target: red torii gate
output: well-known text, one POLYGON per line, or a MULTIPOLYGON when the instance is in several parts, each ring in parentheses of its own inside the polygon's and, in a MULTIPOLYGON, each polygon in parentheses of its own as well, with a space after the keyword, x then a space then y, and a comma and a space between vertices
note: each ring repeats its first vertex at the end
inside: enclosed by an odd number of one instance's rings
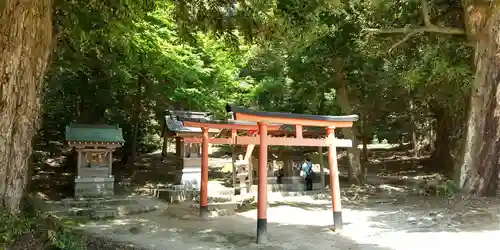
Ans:
POLYGON ((328 146, 328 156, 330 175, 329 181, 332 198, 332 203, 334 230, 342 229, 342 218, 339 179, 336 152, 336 147, 351 147, 351 140, 335 139, 334 128, 341 128, 352 127, 353 122, 358 120, 358 115, 340 116, 332 116, 271 112, 260 112, 232 105, 227 105, 226 110, 233 113, 234 120, 224 121, 197 119, 182 119, 184 126, 193 127, 200 127, 202 131, 202 138, 189 138, 189 142, 202 142, 202 153, 200 199, 200 217, 207 217, 208 213, 208 143, 220 144, 259 145, 258 174, 257 234, 257 243, 267 243, 267 178, 268 145, 297 146, 328 146), (303 126, 326 127, 326 138, 317 139, 309 138, 303 138, 303 126), (272 137, 268 135, 268 130, 279 130, 281 124, 295 125, 295 137, 272 137), (208 138, 208 128, 231 129, 231 138, 208 138), (258 130, 258 137, 236 135, 238 130, 258 130))

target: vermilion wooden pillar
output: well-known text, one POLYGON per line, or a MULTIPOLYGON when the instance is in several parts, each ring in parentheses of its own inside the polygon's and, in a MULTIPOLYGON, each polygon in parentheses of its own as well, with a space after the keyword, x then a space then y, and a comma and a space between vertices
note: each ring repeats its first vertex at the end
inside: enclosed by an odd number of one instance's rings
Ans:
POLYGON ((338 170, 336 147, 334 143, 335 139, 334 128, 332 127, 328 127, 326 132, 327 134, 327 139, 329 144, 328 153, 328 159, 330 175, 329 176, 329 183, 331 192, 332 200, 332 208, 333 214, 334 230, 338 230, 342 229, 343 224, 342 219, 342 214, 340 192, 340 188, 338 170))
POLYGON ((202 152, 201 171, 201 175, 200 198, 200 217, 204 218, 208 216, 208 144, 209 146, 208 128, 203 126, 202 131, 202 152))
POLYGON ((268 240, 267 235, 267 209, 268 205, 267 194, 267 178, 268 180, 267 171, 268 154, 267 129, 267 124, 260 122, 258 124, 260 136, 260 140, 258 166, 258 204, 257 213, 257 243, 267 243, 268 240))

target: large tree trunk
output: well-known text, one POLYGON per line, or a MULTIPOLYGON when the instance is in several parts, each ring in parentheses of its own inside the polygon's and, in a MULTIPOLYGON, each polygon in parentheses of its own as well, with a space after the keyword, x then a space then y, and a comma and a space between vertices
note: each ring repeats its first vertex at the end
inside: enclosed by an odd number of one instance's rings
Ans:
MULTIPOLYGON (((350 183, 359 184, 364 183, 365 179, 360 159, 360 151, 358 148, 358 140, 357 136, 355 132, 356 127, 351 128, 344 128, 343 132, 346 138, 352 139, 352 147, 348 148, 348 155, 349 163, 348 174, 348 178, 350 183)), ((338 104, 343 112, 349 114, 353 112, 352 108, 349 101, 348 96, 347 87, 344 80, 340 80, 336 89, 336 99, 338 104)))
POLYGON ((40 101, 43 79, 51 49, 52 37, 52 0, 1 0, 0 9, 0 138, 0 197, 0 205, 12 213, 17 213, 20 209, 20 204, 27 181, 30 155, 32 150, 31 142, 36 130, 40 108, 40 101))
POLYGON ((412 139, 413 157, 417 158, 419 156, 419 152, 420 150, 417 132, 418 128, 417 127, 417 123, 415 117, 415 109, 413 100, 413 96, 409 97, 411 98, 409 102, 410 111, 410 120, 412 139))
POLYGON ((433 107, 432 110, 435 116, 436 120, 436 135, 433 148, 432 154, 429 161, 430 165, 430 168, 434 169, 442 173, 451 179, 454 175, 454 160, 452 154, 452 150, 453 148, 451 139, 452 127, 452 120, 448 111, 440 107, 433 107))
POLYGON ((359 120, 361 124, 360 124, 362 143, 362 171, 363 179, 365 180, 367 176, 368 172, 369 155, 367 146, 369 142, 368 139, 369 141, 367 134, 367 119, 366 111, 362 109, 360 120, 359 120))
POLYGON ((498 180, 500 149, 500 109, 499 100, 500 94, 498 86, 500 79, 500 46, 500 6, 494 1, 490 7, 489 1, 476 1, 466 1, 464 8, 468 33, 475 41, 475 61, 476 71, 471 94, 469 115, 465 143, 464 153, 460 169, 460 186, 472 194, 483 196, 496 194, 496 184, 498 180))

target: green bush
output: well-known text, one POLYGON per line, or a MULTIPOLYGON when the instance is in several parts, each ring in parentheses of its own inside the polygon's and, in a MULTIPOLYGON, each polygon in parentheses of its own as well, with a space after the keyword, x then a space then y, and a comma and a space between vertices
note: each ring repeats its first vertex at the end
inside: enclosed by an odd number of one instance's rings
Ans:
POLYGON ((70 230, 58 225, 59 221, 55 218, 50 216, 46 216, 38 212, 14 216, 5 210, 0 208, 0 249, 8 249, 8 247, 15 243, 18 238, 23 235, 30 234, 41 239, 47 247, 50 245, 60 249, 69 250, 76 250, 85 249, 83 246, 84 242, 82 238, 70 230))
POLYGON ((455 195, 459 190, 458 186, 451 180, 447 180, 443 182, 437 187, 437 191, 438 195, 446 196, 450 197, 455 195))

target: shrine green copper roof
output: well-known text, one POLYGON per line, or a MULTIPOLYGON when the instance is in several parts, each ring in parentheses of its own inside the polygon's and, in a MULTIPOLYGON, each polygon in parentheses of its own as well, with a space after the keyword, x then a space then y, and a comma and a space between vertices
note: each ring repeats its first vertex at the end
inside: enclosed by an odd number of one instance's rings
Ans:
POLYGON ((85 142, 93 142, 116 143, 124 143, 124 141, 122 133, 122 129, 115 125, 110 125, 100 124, 96 125, 92 124, 73 124, 66 126, 66 137, 66 141, 85 142))

